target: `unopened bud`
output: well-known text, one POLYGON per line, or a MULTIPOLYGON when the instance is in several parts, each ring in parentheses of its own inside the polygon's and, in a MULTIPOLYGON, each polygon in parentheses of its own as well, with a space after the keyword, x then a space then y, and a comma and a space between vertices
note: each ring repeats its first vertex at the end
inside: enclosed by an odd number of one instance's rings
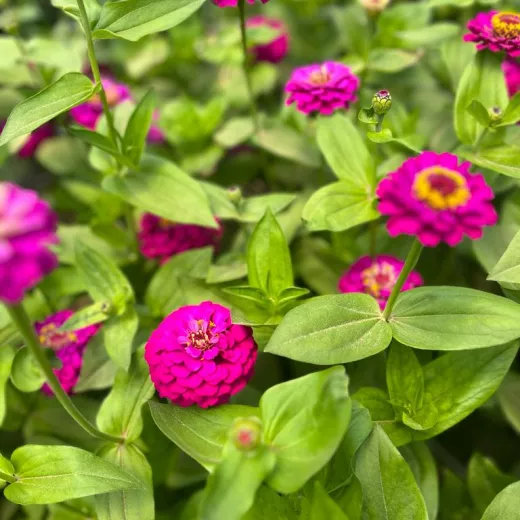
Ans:
POLYGON ((392 103, 392 99, 389 91, 385 90, 381 90, 375 94, 372 100, 372 107, 375 114, 379 115, 383 115, 387 113, 391 109, 392 103))
POLYGON ((369 12, 374 14, 382 12, 390 3, 391 0, 359 0, 359 3, 369 12))
POLYGON ((257 449, 261 443, 262 429, 262 421, 256 417, 249 417, 247 418, 239 418, 234 421, 231 431, 231 438, 236 448, 242 451, 249 452, 257 449))
POLYGON ((230 187, 227 191, 228 199, 232 202, 236 204, 240 202, 241 201, 243 196, 240 187, 236 186, 232 186, 234 187, 230 187))
POLYGON ((494 107, 493 107, 488 111, 491 121, 496 122, 501 120, 503 115, 503 112, 500 107, 496 106, 494 107))

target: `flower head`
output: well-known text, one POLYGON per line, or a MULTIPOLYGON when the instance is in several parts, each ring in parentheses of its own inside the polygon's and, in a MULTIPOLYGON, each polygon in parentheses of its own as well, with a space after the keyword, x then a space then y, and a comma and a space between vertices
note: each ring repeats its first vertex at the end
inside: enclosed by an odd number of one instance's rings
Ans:
POLYGON ((284 25, 280 20, 269 18, 262 16, 255 16, 247 19, 247 27, 252 28, 265 26, 277 30, 278 34, 272 41, 254 46, 252 51, 255 56, 257 61, 262 62, 266 62, 277 63, 283 60, 288 51, 289 43, 289 37, 286 29, 284 25))
MULTIPOLYGON (((391 292, 405 263, 396 257, 386 255, 379 255, 374 258, 367 256, 363 256, 353 264, 350 267, 342 276, 339 281, 338 288, 341 293, 365 293, 374 297, 378 302, 381 308, 384 309, 391 292)), ((403 285, 402 292, 423 285, 423 280, 421 276, 418 272, 412 271, 403 285)))
POLYGON ((232 324, 229 309, 211 302, 204 302, 199 305, 183 307, 168 315, 152 334, 145 347, 145 358, 150 368, 151 378, 161 397, 170 399, 174 403, 184 407, 195 405, 204 408, 227 403, 231 396, 241 391, 252 376, 257 354, 257 346, 253 338, 251 327, 232 324))
POLYGON ((389 112, 391 108, 392 104, 392 99, 389 90, 381 90, 376 93, 373 97, 372 102, 372 107, 375 113, 379 115, 383 115, 389 112))
MULTIPOLYGON (((41 344, 44 348, 49 348, 53 350, 57 358, 61 361, 62 365, 60 369, 53 369, 62 387, 67 393, 71 393, 79 378, 82 365, 82 360, 84 351, 90 339, 96 334, 101 325, 92 325, 78 330, 63 332, 58 329, 74 314, 72 310, 62 310, 48 317, 43 321, 35 323, 35 328, 41 344)), ((51 389, 46 383, 42 389, 47 395, 54 395, 51 389)))
POLYGON ((509 56, 514 57, 520 56, 520 13, 512 12, 505 12, 492 11, 478 13, 476 17, 468 22, 467 27, 470 32, 464 36, 464 40, 477 43, 477 50, 488 49, 493 52, 505 51, 509 56))
POLYGON ((216 229, 187 224, 174 223, 150 213, 146 213, 141 217, 140 230, 138 235, 141 251, 144 256, 151 259, 158 258, 162 263, 168 260, 172 256, 193 249, 209 246, 217 247, 223 234, 223 228, 220 226, 216 229))
POLYGON ((326 62, 321 65, 315 64, 295 69, 285 87, 285 91, 289 93, 287 104, 296 103, 298 110, 306 114, 319 113, 326 115, 332 114, 335 110, 343 108, 347 109, 357 98, 356 93, 360 84, 359 78, 352 73, 349 67, 340 63, 332 62, 326 62))
MULTIPOLYGON (((228 7, 236 7, 238 4, 238 0, 213 0, 214 4, 221 8, 228 7)), ((256 0, 248 0, 246 1, 250 4, 254 4, 256 0)), ((270 0, 261 0, 262 4, 264 4, 268 2, 270 0)))
POLYGON ((14 304, 19 302, 23 299, 25 292, 35 286, 42 278, 57 266, 57 258, 49 249, 49 245, 59 242, 56 234, 57 218, 47 203, 39 198, 38 194, 34 191, 23 189, 13 183, 0 183, 0 300, 5 303, 14 304))
POLYGON ((262 422, 258 417, 253 416, 245 418, 242 417, 235 420, 232 426, 230 437, 236 448, 245 453, 255 451, 260 446, 263 428, 262 422))
POLYGON ((502 68, 504 72, 507 87, 508 91, 510 97, 513 97, 516 93, 520 91, 520 63, 514 59, 508 57, 502 64, 502 68))
POLYGON ((459 163, 457 156, 447 153, 422 152, 419 156, 406 160, 397 170, 381 181, 377 189, 377 195, 380 199, 378 210, 389 217, 387 228, 392 237, 400 234, 415 235, 423 245, 433 247, 442 242, 455 247, 466 234, 473 240, 481 237, 483 227, 494 225, 497 220, 497 215, 490 201, 494 198, 493 192, 481 174, 473 174, 469 172, 470 162, 459 163))
POLYGON ((391 0, 359 0, 359 2, 365 9, 371 13, 378 13, 382 11, 389 5, 391 0))

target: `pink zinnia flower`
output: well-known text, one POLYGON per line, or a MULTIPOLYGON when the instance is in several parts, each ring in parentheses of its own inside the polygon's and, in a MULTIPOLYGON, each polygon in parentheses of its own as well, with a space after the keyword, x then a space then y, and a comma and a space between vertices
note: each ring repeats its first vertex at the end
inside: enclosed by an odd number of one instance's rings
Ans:
MULTIPOLYGON (((228 7, 236 7, 238 4, 238 0, 213 0, 214 4, 221 8, 228 7)), ((254 4, 256 0, 248 0, 246 1, 250 4, 254 4)), ((261 0, 262 4, 264 4, 268 2, 270 0, 261 0)))
MULTIPOLYGON (((26 140, 17 153, 20 158, 28 158, 34 156, 41 143, 54 135, 54 129, 51 123, 46 123, 41 126, 32 132, 28 135, 26 140)), ((5 125, 5 121, 0 124, 0 133, 5 125)))
POLYGON ((510 97, 513 97, 516 93, 520 91, 520 63, 514 59, 508 58, 502 63, 502 68, 504 72, 505 76, 506 83, 508 91, 510 97))
POLYGON ((57 266, 57 258, 49 249, 49 245, 59 242, 56 233, 57 221, 56 216, 47 203, 39 198, 38 194, 34 191, 23 189, 13 183, 0 183, 0 300, 8 304, 17 304, 23 299, 25 292, 35 286, 42 278, 57 266))
MULTIPOLYGON (((374 297, 378 302, 382 310, 385 308, 387 301, 405 263, 394 256, 384 255, 379 255, 374 258, 367 256, 362 257, 349 267, 339 280, 338 288, 341 293, 365 293, 374 297)), ((418 272, 412 271, 405 282, 401 291, 406 291, 420 286, 424 283, 421 276, 418 272)))
POLYGON ((283 60, 288 51, 289 41, 289 37, 286 29, 284 25, 280 20, 269 18, 262 16, 255 16, 247 19, 247 27, 252 28, 261 26, 265 26, 278 30, 278 35, 271 41, 261 45, 257 45, 252 48, 252 51, 255 56, 257 61, 262 62, 266 62, 277 63, 283 60))
MULTIPOLYGON (((35 323, 35 329, 40 341, 41 345, 46 348, 50 348, 54 351, 57 358, 61 361, 62 365, 60 369, 53 369, 63 389, 70 395, 79 378, 82 365, 83 353, 90 339, 96 334, 100 327, 99 324, 86 327, 75 331, 62 332, 58 329, 74 314, 72 310, 62 310, 48 317, 43 321, 35 323)), ((52 389, 46 384, 42 387, 42 391, 48 395, 53 395, 52 389)))
POLYGON ((174 255, 193 249, 209 246, 217 247, 223 234, 223 228, 220 226, 216 229, 187 224, 174 223, 150 213, 145 213, 141 219, 138 237, 141 251, 144 256, 151 259, 158 258, 162 264, 174 255))
POLYGON ((509 56, 514 57, 520 56, 520 13, 512 12, 500 12, 494 11, 478 13, 476 17, 468 22, 467 27, 470 32, 464 36, 464 40, 477 43, 477 50, 488 49, 493 52, 505 51, 509 56))
POLYGON ((397 171, 391 173, 378 184, 377 195, 380 200, 378 209, 382 214, 390 217, 387 224, 388 233, 393 237, 400 234, 415 235, 423 245, 433 247, 442 242, 455 247, 466 234, 473 240, 482 237, 482 227, 496 224, 497 215, 490 201, 494 198, 493 192, 481 174, 473 174, 469 172, 470 162, 459 163, 457 156, 447 153, 422 152, 419 156, 406 160, 397 171))
POLYGON ((319 113, 329 115, 338 109, 348 109, 351 103, 357 100, 356 93, 360 84, 359 78, 352 73, 349 67, 340 63, 332 62, 326 62, 321 65, 315 64, 295 69, 285 87, 285 91, 289 93, 287 105, 296 103, 298 110, 306 114, 319 113))
POLYGON ((151 379, 162 398, 166 398, 183 407, 194 405, 204 408, 227 403, 231 396, 241 391, 253 375, 253 370, 257 355, 257 346, 253 338, 251 327, 232 324, 229 309, 211 302, 204 302, 199 305, 182 307, 167 316, 152 334, 145 347, 145 358, 150 368, 151 379))

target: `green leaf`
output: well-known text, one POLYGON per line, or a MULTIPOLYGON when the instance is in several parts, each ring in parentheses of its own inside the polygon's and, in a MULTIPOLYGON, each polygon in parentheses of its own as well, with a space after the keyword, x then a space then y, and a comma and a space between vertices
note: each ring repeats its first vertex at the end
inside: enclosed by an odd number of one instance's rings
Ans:
POLYGON ((474 100, 479 101, 488 110, 496 106, 504 109, 508 102, 508 97, 503 72, 501 66, 501 57, 488 53, 479 52, 466 67, 457 89, 455 104, 455 130, 461 142, 468 145, 474 144, 483 130, 476 119, 468 112, 468 108, 474 100))
POLYGON ((31 504, 48 504, 125 489, 138 489, 143 487, 142 483, 133 476, 114 465, 86 451, 71 446, 48 446, 26 445, 15 450, 11 458, 17 481, 7 487, 4 491, 6 498, 15 503, 24 505, 31 504))
POLYGON ((172 163, 164 159, 145 155, 140 166, 140 171, 132 171, 121 177, 117 176, 106 177, 102 183, 103 188, 108 192, 118 195, 124 200, 141 209, 155 214, 168 220, 181 223, 196 224, 216 229, 218 226, 211 212, 208 200, 199 183, 172 163))
POLYGON ((517 92, 511 99, 506 109, 503 114, 501 119, 497 127, 506 126, 510 125, 515 124, 520 120, 520 93, 517 92))
POLYGON ((402 520, 406 519, 415 520, 428 520, 428 514, 424 500, 410 468, 397 449, 392 443, 381 427, 376 425, 373 431, 361 447, 358 453, 355 472, 362 485, 363 493, 364 517, 370 520, 402 520))
POLYGON ((267 390, 262 397, 260 403, 261 416, 264 424, 264 442, 275 450, 277 457, 277 465, 266 481, 270 487, 283 494, 295 492, 328 462, 338 447, 347 429, 351 413, 351 402, 348 395, 348 381, 344 367, 332 367, 332 368, 277 385, 267 390))
POLYGON ((147 35, 171 29, 182 22, 200 8, 205 0, 128 0, 122 3, 114 0, 104 4, 101 11, 99 20, 94 29, 93 38, 120 38, 132 41, 136 41, 147 35))
POLYGON ((154 394, 154 387, 150 379, 149 368, 144 358, 144 349, 140 348, 134 355, 129 371, 119 370, 116 376, 112 389, 101 405, 97 417, 97 425, 100 430, 107 433, 123 437, 128 442, 135 441, 141 434, 143 426, 142 407, 154 394))
POLYGON ((138 164, 144 150, 147 136, 151 125, 154 111, 157 103, 157 97, 151 89, 141 100, 137 105, 134 110, 127 125, 123 140, 123 148, 125 153, 134 164, 138 164))
POLYGON ((250 223, 257 223, 264 215, 267 209, 270 208, 273 214, 277 214, 286 208, 296 199, 296 195, 287 193, 271 193, 269 194, 246 198, 240 206, 238 221, 250 223))
POLYGON ((258 416, 258 409, 252 407, 239 405, 225 405, 215 408, 204 410, 195 407, 185 408, 150 401, 149 405, 154 422, 163 433, 167 437, 180 448, 206 468, 211 469, 221 461, 222 451, 227 440, 229 431, 235 419, 241 417, 258 416))
POLYGON ((276 463, 276 455, 264 446, 260 447, 252 453, 248 453, 238 450, 231 441, 228 441, 223 450, 222 460, 208 479, 201 503, 201 518, 208 520, 241 520, 246 512, 250 509, 253 504, 256 492, 265 478, 272 470, 276 463))
POLYGON ((283 232, 272 212, 269 208, 253 230, 248 246, 247 252, 248 278, 250 286, 260 288, 272 299, 277 299, 282 291, 294 285, 291 258, 287 241, 283 232))
POLYGON ((436 46, 446 40, 450 39, 459 34, 460 28, 458 24, 454 23, 438 23, 416 29, 411 29, 398 32, 397 35, 403 42, 410 45, 413 49, 422 46, 428 47, 431 46, 436 46))
POLYGON ((60 327, 60 331, 73 331, 106 321, 110 316, 109 312, 111 308, 111 304, 106 301, 102 301, 90 305, 77 311, 60 327))
POLYGON ((385 349, 391 341, 391 330, 387 323, 381 319, 381 311, 376 301, 368 295, 351 293, 347 295, 333 295, 314 298, 290 311, 277 328, 264 351, 300 361, 322 365, 351 362, 371 356, 385 349))
POLYGON ((8 345, 2 345, 0 348, 0 426, 2 425, 6 411, 6 399, 5 388, 10 376, 13 360, 15 356, 15 349, 8 345))
POLYGON ((136 311, 133 306, 128 306, 122 315, 115 316, 105 322, 102 329, 106 350, 110 357, 118 367, 126 371, 130 365, 133 341, 138 329, 139 319, 136 311))
POLYGON ((468 107, 467 109, 470 114, 483 126, 487 128, 491 125, 491 120, 490 115, 488 111, 480 101, 474 100, 468 107))
MULTIPOLYGON (((51 0, 51 4, 55 7, 60 9, 64 11, 64 13, 79 21, 80 21, 80 16, 78 7, 77 2, 69 0, 51 0)), ((98 0, 85 0, 84 2, 87 13, 88 18, 91 24, 96 22, 99 17, 101 7, 97 1, 98 0)))
POLYGON ((327 230, 335 232, 343 231, 378 218, 379 214, 375 208, 375 198, 367 193, 366 189, 355 187, 351 183, 340 180, 317 190, 306 203, 301 216, 306 222, 310 230, 315 231, 327 230))
POLYGON ((484 513, 481 520, 516 520, 520 506, 520 482, 512 484, 499 493, 484 513))
POLYGON ((244 142, 252 136, 254 131, 254 125, 252 119, 249 117, 239 117, 228 120, 215 134, 214 139, 216 143, 225 148, 233 148, 244 142))
POLYGON ((329 496, 320 483, 315 481, 310 508, 309 520, 348 520, 348 518, 336 502, 329 496))
POLYGON ((511 371, 507 375, 498 392, 498 398, 503 412, 506 418, 516 432, 520 434, 520 375, 516 372, 511 371))
POLYGON ((499 282, 512 283, 520 283, 520 232, 519 230, 512 240, 498 262, 493 268, 489 274, 488 279, 499 282))
POLYGON ((388 73, 394 73, 399 72, 414 65, 420 60, 420 53, 413 53, 398 49, 385 49, 379 48, 371 51, 368 57, 367 68, 373 71, 388 73))
POLYGON ((457 149, 457 154, 474 164, 517 179, 520 178, 520 168, 519 164, 520 158, 520 146, 506 145, 495 146, 488 148, 482 149, 476 154, 468 147, 461 147, 457 149))
POLYGON ((41 370, 36 360, 26 346, 17 351, 12 363, 11 372, 11 380, 18 390, 29 393, 40 389, 46 380, 45 376, 41 370))
POLYGON ((95 496, 97 520, 154 520, 155 518, 152 482, 152 469, 143 453, 134 444, 122 444, 120 445, 108 445, 98 453, 101 458, 119 467, 140 480, 144 489, 136 489, 119 491, 95 496))
POLYGON ((15 138, 29 133, 60 114, 89 99, 96 91, 97 87, 93 85, 89 78, 79 73, 68 73, 38 93, 16 105, 9 116, 0 138, 0 146, 15 138))
POLYGON ((520 306, 508 299, 488 293, 472 289, 457 287, 422 287, 405 292, 400 295, 390 319, 390 323, 395 338, 402 343, 418 349, 435 350, 461 350, 483 348, 505 343, 520 337, 520 306))
POLYGON ((267 486, 263 485, 257 492, 253 506, 243 518, 243 520, 298 520, 298 516, 289 498, 283 497, 267 486))
POLYGON ((375 113, 373 107, 369 107, 371 108, 362 108, 359 113, 358 116, 358 120, 363 123, 376 125, 378 122, 378 118, 375 113))
POLYGON ((226 294, 230 294, 236 298, 240 299, 257 304, 261 306, 268 306, 270 302, 265 292, 261 289, 255 287, 247 286, 231 286, 233 287, 224 288, 223 290, 226 294))
POLYGON ((409 427, 415 430, 419 430, 419 431, 431 429, 438 422, 438 411, 434 403, 429 400, 429 395, 424 404, 418 408, 402 412, 402 422, 409 427))

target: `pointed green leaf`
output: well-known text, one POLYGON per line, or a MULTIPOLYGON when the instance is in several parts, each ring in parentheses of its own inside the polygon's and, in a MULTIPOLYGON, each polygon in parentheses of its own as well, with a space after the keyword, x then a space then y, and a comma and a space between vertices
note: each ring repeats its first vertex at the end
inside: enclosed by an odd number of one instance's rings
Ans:
POLYGON ((141 100, 135 108, 128 122, 123 140, 123 146, 125 154, 129 157, 133 164, 138 164, 144 149, 147 137, 152 121, 154 110, 157 103, 157 97, 151 89, 141 100))
POLYGON ((512 484, 499 493, 484 513, 481 520, 516 520, 518 517, 518 512, 520 509, 520 482, 512 484))

